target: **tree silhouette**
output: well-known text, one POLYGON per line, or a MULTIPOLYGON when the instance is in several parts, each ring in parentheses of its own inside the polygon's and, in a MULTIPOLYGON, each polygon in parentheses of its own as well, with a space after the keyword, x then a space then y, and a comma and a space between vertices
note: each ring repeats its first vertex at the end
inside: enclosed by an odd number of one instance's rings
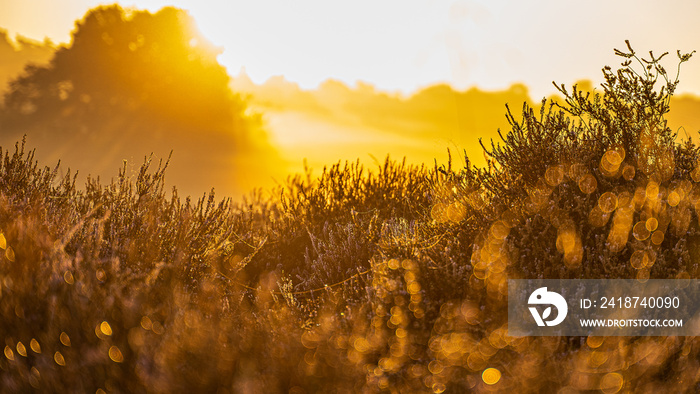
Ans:
MULTIPOLYGON (((154 149, 165 156, 168 150, 175 149, 174 175, 183 185, 191 184, 201 178, 197 173, 214 171, 224 178, 234 155, 251 151, 257 142, 251 132, 260 126, 258 119, 245 115, 246 106, 242 99, 230 91, 227 70, 216 61, 218 50, 198 33, 192 19, 185 11, 167 7, 154 14, 144 11, 126 11, 117 5, 93 9, 76 26, 71 45, 59 49, 48 66, 28 66, 22 76, 11 82, 0 117, 0 127, 15 140, 25 133, 36 143, 63 146, 64 157, 89 155, 97 162, 108 152, 114 152, 115 159, 104 165, 111 171, 123 157, 140 158, 154 149), (179 176, 189 171, 184 180, 179 176)), ((197 186, 205 190, 213 185, 201 181, 197 186)), ((94 169, 93 163, 82 163, 94 169)))

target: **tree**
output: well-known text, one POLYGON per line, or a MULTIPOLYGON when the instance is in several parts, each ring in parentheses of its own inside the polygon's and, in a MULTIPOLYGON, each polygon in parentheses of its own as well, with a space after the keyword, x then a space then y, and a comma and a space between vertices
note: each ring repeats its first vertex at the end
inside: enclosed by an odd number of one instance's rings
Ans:
POLYGON ((58 50, 48 66, 28 66, 23 75, 12 82, 0 116, 0 127, 15 140, 26 132, 31 144, 59 146, 68 162, 78 162, 92 171, 113 173, 123 158, 139 159, 153 150, 165 157, 170 149, 175 149, 171 173, 177 182, 190 190, 205 191, 216 183, 228 192, 234 172, 234 156, 252 153, 266 144, 260 137, 260 123, 258 118, 246 115, 246 105, 240 97, 230 91, 227 70, 216 61, 218 50, 197 32, 194 22, 186 12, 173 8, 164 8, 154 14, 144 11, 126 11, 117 5, 93 9, 76 26, 71 44, 58 50), (70 160, 79 157, 88 160, 70 160))

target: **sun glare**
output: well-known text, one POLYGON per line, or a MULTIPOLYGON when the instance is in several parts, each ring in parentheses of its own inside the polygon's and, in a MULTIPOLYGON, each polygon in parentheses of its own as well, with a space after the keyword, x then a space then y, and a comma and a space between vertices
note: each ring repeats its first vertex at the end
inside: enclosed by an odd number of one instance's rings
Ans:
MULTIPOLYGON (((659 8, 644 4, 634 8, 635 18, 630 20, 626 7, 599 1, 576 7, 581 18, 595 20, 600 28, 591 39, 590 32, 572 30, 566 35, 550 35, 551 31, 569 31, 566 16, 572 10, 554 2, 546 2, 536 9, 519 2, 392 0, 379 2, 363 0, 340 4, 316 0, 292 2, 265 0, 244 3, 218 0, 199 2, 184 0, 133 0, 118 2, 123 6, 155 12, 166 5, 187 9, 195 19, 203 36, 225 50, 217 59, 235 76, 243 69, 254 82, 261 83, 276 75, 282 75, 308 89, 315 88, 327 78, 334 78, 351 85, 359 81, 369 82, 381 89, 408 94, 431 84, 446 82, 459 89, 475 86, 489 90, 500 90, 520 81, 526 83, 536 99, 555 92, 551 84, 552 79, 569 84, 578 79, 597 79, 598 62, 609 63, 615 60, 609 49, 627 38, 642 46, 659 50, 691 50, 698 47, 696 35, 687 30, 696 25, 692 19, 700 10, 700 3, 688 1, 673 7, 659 8), (664 30, 667 34, 657 35, 654 30, 645 28, 649 23, 664 30)), ((79 0, 58 3, 45 0, 36 0, 36 6, 24 7, 15 2, 0 3, 0 27, 40 41, 46 36, 57 42, 67 42, 75 21, 91 8, 115 3, 113 1, 79 0), (44 12, 33 12, 40 7, 44 12)), ((700 73, 687 73, 680 91, 700 93, 700 73)))

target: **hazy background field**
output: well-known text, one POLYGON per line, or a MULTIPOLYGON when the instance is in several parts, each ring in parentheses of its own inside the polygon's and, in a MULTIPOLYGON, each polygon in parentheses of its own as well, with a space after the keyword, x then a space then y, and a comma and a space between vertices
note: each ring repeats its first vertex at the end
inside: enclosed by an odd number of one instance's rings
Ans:
MULTIPOLYGON (((167 184, 177 184, 185 194, 200 195, 215 186, 218 194, 237 198, 256 187, 267 188, 304 169, 304 161, 317 172, 338 160, 381 162, 387 154, 414 163, 445 162, 448 148, 459 154, 465 150, 474 165, 486 163, 477 139, 497 139, 497 129, 506 129, 505 103, 518 110, 524 101, 537 106, 541 99, 556 97, 551 81, 598 89, 600 64, 615 60, 610 49, 629 37, 638 45, 662 50, 693 49, 693 34, 681 34, 679 21, 670 22, 661 17, 671 11, 645 3, 582 6, 577 12, 594 15, 597 11, 604 20, 617 16, 616 23, 601 24, 594 44, 584 31, 561 34, 544 34, 536 25, 546 19, 553 31, 567 23, 559 6, 549 4, 526 26, 514 18, 521 5, 456 1, 432 5, 410 4, 397 8, 383 6, 374 10, 366 4, 358 4, 343 16, 331 8, 310 2, 301 4, 285 19, 286 6, 276 4, 258 5, 241 6, 234 4, 203 7, 182 3, 193 18, 193 31, 210 45, 210 57, 221 63, 230 77, 229 88, 246 99, 245 113, 260 115, 248 137, 257 148, 225 148, 236 136, 204 135, 183 131, 178 138, 157 137, 167 131, 128 133, 122 120, 92 125, 89 139, 33 130, 28 124, 0 134, 0 145, 9 146, 26 133, 39 158, 48 163, 61 159, 64 166, 109 179, 126 159, 133 169, 152 151, 158 159, 174 151, 167 184), (646 22, 665 25, 663 39, 642 28, 646 22), (620 16, 632 9, 634 18, 620 16)), ((61 7, 39 0, 36 14, 24 6, 7 3, 0 5, 0 27, 9 28, 0 35, 0 89, 5 92, 27 64, 47 65, 58 48, 68 47, 73 21, 98 2, 70 2, 61 7)), ((700 130, 700 120, 694 116, 700 109, 698 65, 688 66, 668 116, 669 124, 682 138, 700 130)), ((679 3, 673 11, 677 18, 686 18, 696 10, 693 3, 679 3)), ((137 5, 155 11, 167 2, 147 1, 137 5)))

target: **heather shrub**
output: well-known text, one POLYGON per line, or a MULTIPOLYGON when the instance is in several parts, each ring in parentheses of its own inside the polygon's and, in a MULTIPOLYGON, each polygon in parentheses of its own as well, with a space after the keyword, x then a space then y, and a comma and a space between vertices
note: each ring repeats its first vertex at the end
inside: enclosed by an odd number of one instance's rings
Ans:
MULTIPOLYGON (((372 172, 358 162, 333 165, 316 178, 309 173, 295 176, 269 194, 254 192, 241 203, 217 199, 212 191, 197 200, 164 190, 167 162, 154 165, 148 157, 138 172, 129 174, 126 164, 110 182, 89 178, 84 188, 75 185, 75 172, 59 176, 59 167, 41 168, 21 142, 0 156, 0 338, 0 387, 1 391, 180 392, 532 392, 606 390, 655 391, 666 389, 697 391, 698 343, 693 337, 512 337, 507 335, 507 278, 693 278, 697 276, 700 156, 692 141, 679 142, 663 120, 678 79, 670 79, 657 57, 644 61, 629 47, 621 70, 604 69, 602 92, 562 91, 565 101, 544 103, 538 113, 525 105, 519 119, 507 110, 511 130, 485 149, 491 159, 485 168, 453 168, 452 163, 427 169, 388 159, 372 172)), ((691 56, 678 54, 681 64, 691 56)))
MULTIPOLYGON (((504 139, 505 145, 493 146, 489 152, 498 168, 487 174, 487 179, 498 178, 503 173, 518 174, 517 187, 494 191, 509 200, 510 211, 493 224, 494 233, 512 233, 505 242, 510 277, 579 278, 650 278, 672 278, 678 275, 696 275, 689 256, 696 247, 697 218, 694 212, 699 192, 695 190, 693 172, 697 166, 698 150, 692 142, 678 143, 676 134, 668 128, 663 115, 669 111, 669 102, 678 80, 671 80, 657 58, 650 52, 651 60, 641 60, 630 47, 628 52, 618 52, 624 59, 636 59, 644 70, 639 74, 628 60, 616 73, 605 67, 603 93, 584 93, 576 89, 571 93, 560 87, 566 99, 563 104, 552 103, 546 111, 544 104, 539 117, 526 107, 519 123, 509 114, 513 129, 504 139)), ((679 55, 680 64, 691 56, 679 55)), ((493 186, 499 183, 486 181, 493 186)))
MULTIPOLYGON (((477 215, 469 208, 475 194, 487 202, 480 209, 485 220, 472 240, 470 289, 462 301, 480 306, 476 339, 489 342, 456 364, 474 373, 491 366, 502 373, 497 387, 533 392, 558 390, 564 387, 575 390, 622 389, 652 391, 672 381, 678 391, 697 390, 696 379, 684 380, 697 364, 678 352, 696 346, 694 338, 598 338, 592 337, 518 338, 503 336, 507 322, 507 278, 697 278, 698 218, 698 149, 691 141, 679 142, 675 133, 667 127, 664 116, 669 110, 669 100, 679 80, 671 78, 652 52, 648 60, 639 58, 628 44, 628 52, 617 51, 625 60, 621 69, 615 72, 606 66, 602 93, 560 90, 566 99, 562 102, 543 103, 539 115, 525 104, 520 120, 507 111, 512 130, 486 150, 491 160, 487 168, 466 168, 451 175, 448 185, 455 195, 432 212, 435 219, 447 222, 444 215, 457 204, 467 210, 467 216, 477 215), (630 362, 629 355, 651 350, 659 357, 630 362)), ((465 336, 469 331, 450 327, 450 336, 465 336)), ((677 53, 681 64, 691 57, 677 53)), ((469 226, 468 220, 453 225, 469 226)), ((456 321, 467 317, 454 314, 456 321)))
POLYGON ((277 200, 270 203, 270 213, 261 217, 268 246, 260 250, 257 264, 248 264, 245 271, 248 276, 257 277, 257 272, 284 271, 294 282, 294 290, 301 291, 320 288, 335 283, 369 268, 369 260, 377 254, 382 230, 390 221, 399 220, 414 221, 423 216, 426 208, 432 203, 429 186, 425 180, 428 175, 427 168, 407 165, 405 161, 398 163, 387 158, 382 166, 378 166, 377 173, 365 169, 359 162, 334 165, 324 169, 321 175, 315 180, 308 169, 305 176, 297 175, 289 178, 286 184, 276 190, 277 200))

